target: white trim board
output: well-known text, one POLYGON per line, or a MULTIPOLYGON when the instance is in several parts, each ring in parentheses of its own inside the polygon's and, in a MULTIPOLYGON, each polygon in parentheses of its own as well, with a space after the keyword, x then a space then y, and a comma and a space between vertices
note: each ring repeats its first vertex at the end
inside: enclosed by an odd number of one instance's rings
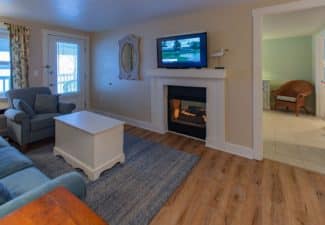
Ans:
POLYGON ((302 10, 310 9, 325 6, 325 1, 323 0, 300 0, 298 1, 297 1, 270 6, 261 8, 254 9, 253 12, 253 16, 264 16, 268 15, 277 14, 288 12, 292 12, 302 10))
POLYGON ((253 149, 248 147, 235 144, 228 142, 227 142, 222 146, 211 146, 207 144, 206 147, 208 147, 214 150, 220 151, 234 155, 245 158, 253 160, 259 160, 255 158, 255 155, 253 149))
POLYGON ((313 35, 313 69, 314 81, 316 100, 316 116, 321 117, 319 118, 324 118, 325 114, 325 110, 324 105, 322 101, 324 98, 324 93, 323 86, 324 86, 323 82, 324 78, 323 71, 324 70, 323 65, 323 57, 325 34, 324 29, 321 29, 321 30, 313 35))
MULTIPOLYGON (((255 156, 253 149, 248 147, 235 144, 227 142, 221 145, 221 146, 217 145, 212 142, 214 144, 208 145, 210 144, 206 144, 206 147, 208 147, 214 150, 220 151, 234 155, 250 159, 256 159, 255 156)), ((137 120, 124 116, 119 115, 105 111, 97 109, 91 109, 90 111, 108 116, 124 121, 128 124, 137 127, 154 132, 162 134, 166 133, 159 130, 155 129, 154 125, 150 122, 137 120)))
POLYGON ((254 9, 252 13, 253 17, 253 140, 254 158, 261 160, 263 159, 263 138, 262 134, 263 130, 262 128, 263 124, 262 116, 263 112, 262 87, 262 36, 263 16, 269 15, 296 11, 315 8, 316 7, 321 7, 325 6, 325 0, 301 0, 298 1, 272 6, 262 8, 254 9))

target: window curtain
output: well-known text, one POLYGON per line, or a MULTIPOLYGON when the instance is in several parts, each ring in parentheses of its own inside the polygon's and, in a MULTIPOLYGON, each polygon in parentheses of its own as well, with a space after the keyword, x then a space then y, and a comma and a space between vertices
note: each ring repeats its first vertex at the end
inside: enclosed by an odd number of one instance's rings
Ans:
POLYGON ((11 84, 13 89, 25 88, 29 86, 28 76, 29 76, 29 60, 30 45, 29 47, 30 39, 30 29, 24 26, 12 24, 7 24, 10 35, 10 40, 11 62, 11 77, 12 81, 11 84))

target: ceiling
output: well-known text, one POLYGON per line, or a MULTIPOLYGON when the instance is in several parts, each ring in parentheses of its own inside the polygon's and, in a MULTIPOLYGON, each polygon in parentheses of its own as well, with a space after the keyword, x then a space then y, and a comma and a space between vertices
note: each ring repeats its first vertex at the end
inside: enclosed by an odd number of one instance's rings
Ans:
POLYGON ((0 0, 0 16, 12 18, 28 20, 70 27, 86 31, 98 31, 112 29, 118 26, 138 22, 152 18, 161 16, 165 16, 216 6, 253 1, 254 0, 115 0, 28 0, 0 0))
POLYGON ((321 7, 312 9, 293 12, 269 16, 264 17, 263 34, 263 39, 269 39, 280 38, 298 36, 308 35, 312 35, 318 32, 322 29, 325 29, 325 7, 321 7))

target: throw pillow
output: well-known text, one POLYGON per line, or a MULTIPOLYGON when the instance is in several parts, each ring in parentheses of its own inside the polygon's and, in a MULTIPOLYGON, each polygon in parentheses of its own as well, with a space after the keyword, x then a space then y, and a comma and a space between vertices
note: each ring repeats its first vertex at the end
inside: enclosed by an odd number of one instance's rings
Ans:
POLYGON ((32 117, 36 114, 35 113, 31 106, 25 101, 21 99, 13 99, 13 105, 15 109, 25 112, 28 116, 32 117))
POLYGON ((58 97, 57 95, 53 95, 39 94, 40 95, 36 95, 35 103, 34 107, 36 112, 39 113, 57 113, 58 111, 58 97))
POLYGON ((8 189, 1 183, 0 184, 0 205, 1 205, 11 200, 12 198, 12 196, 8 189))

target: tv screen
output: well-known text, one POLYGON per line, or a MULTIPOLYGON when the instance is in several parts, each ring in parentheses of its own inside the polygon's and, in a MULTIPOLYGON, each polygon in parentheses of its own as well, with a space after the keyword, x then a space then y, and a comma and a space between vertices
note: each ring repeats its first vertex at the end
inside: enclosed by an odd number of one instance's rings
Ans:
POLYGON ((199 33, 195 34, 182 35, 162 38, 157 39, 157 50, 158 68, 198 68, 207 67, 207 33, 199 33))

